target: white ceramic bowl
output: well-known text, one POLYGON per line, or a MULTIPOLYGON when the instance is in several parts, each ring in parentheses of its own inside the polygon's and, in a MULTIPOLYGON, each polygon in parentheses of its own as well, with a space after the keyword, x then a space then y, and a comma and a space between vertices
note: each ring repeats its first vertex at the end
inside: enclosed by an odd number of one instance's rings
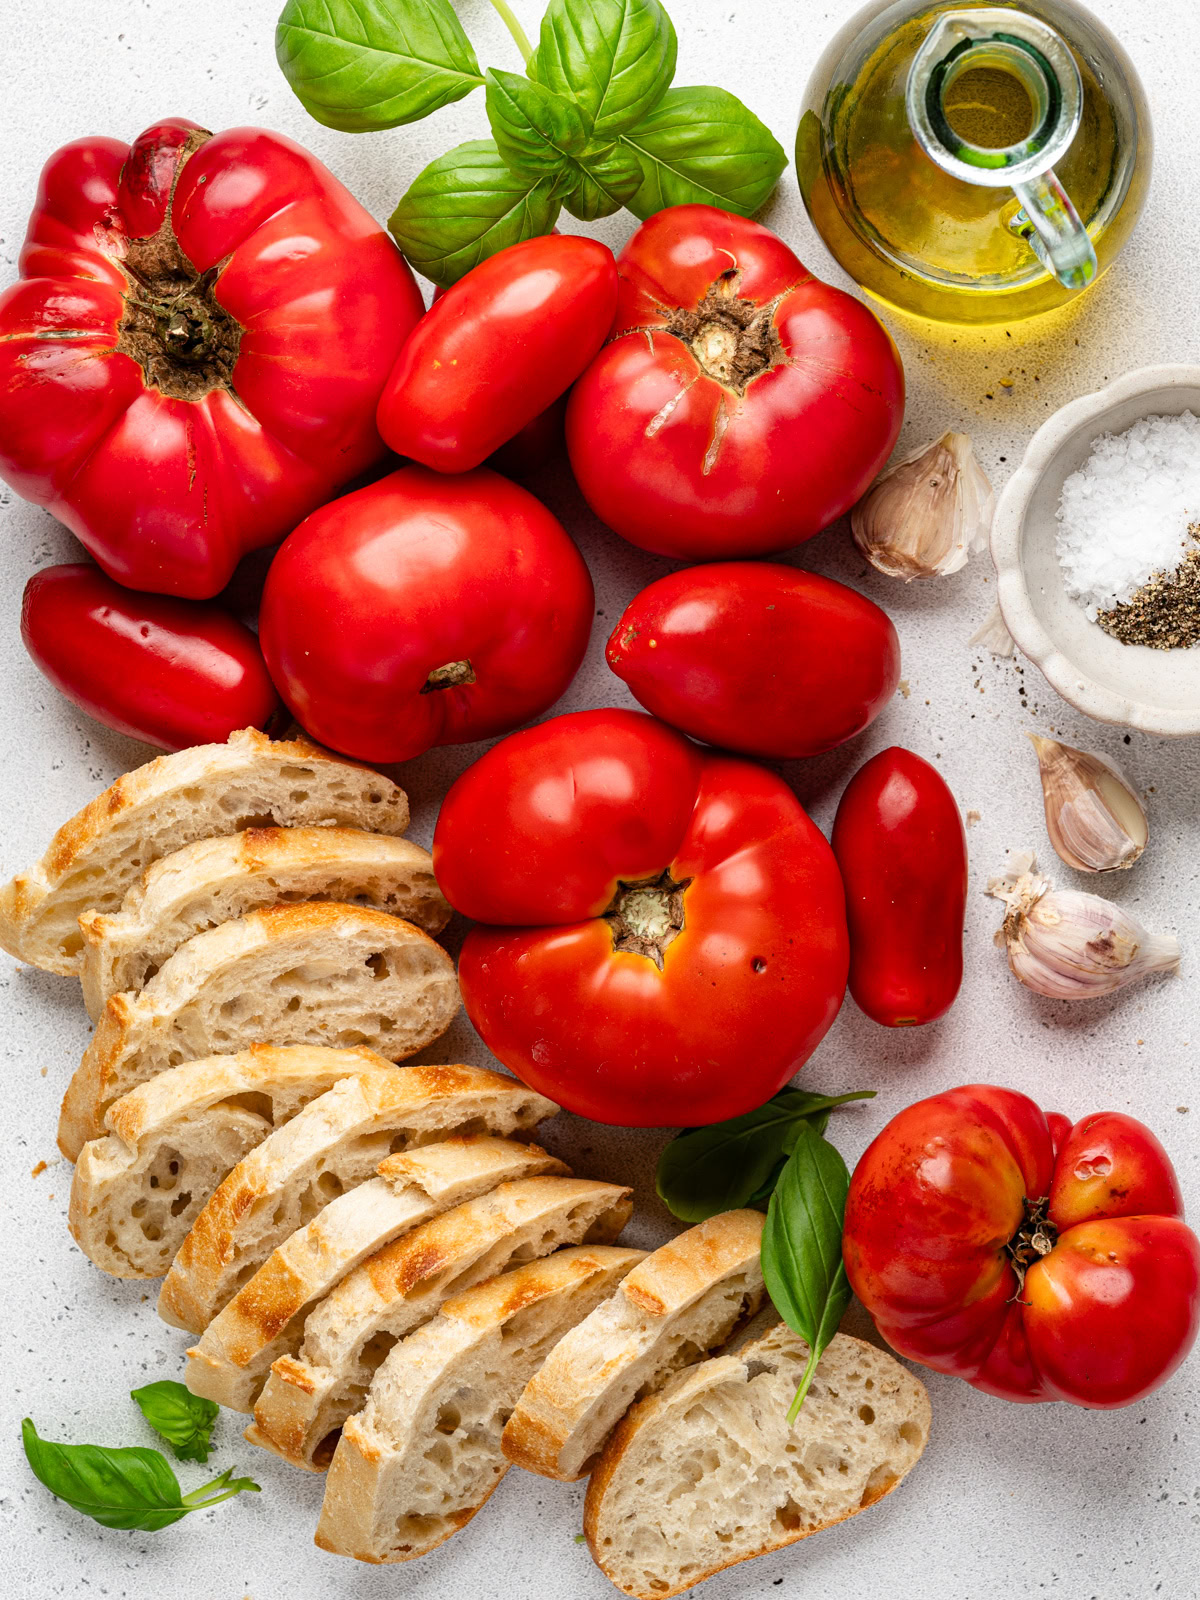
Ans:
POLYGON ((1037 431, 998 504, 991 541, 1001 612, 1014 641, 1064 699, 1091 717, 1152 733, 1180 737, 1200 735, 1200 648, 1163 651, 1123 644, 1089 621, 1082 607, 1067 594, 1056 553, 1056 514, 1064 481, 1084 464, 1098 435, 1122 432, 1143 416, 1200 411, 1200 365, 1164 365, 1136 370, 1062 408, 1037 431))

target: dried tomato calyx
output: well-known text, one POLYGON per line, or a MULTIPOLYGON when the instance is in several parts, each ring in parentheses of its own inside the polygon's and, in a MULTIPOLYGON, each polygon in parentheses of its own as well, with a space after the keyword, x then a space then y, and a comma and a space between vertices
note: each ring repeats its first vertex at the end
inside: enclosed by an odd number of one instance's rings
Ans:
POLYGON ((677 307, 667 315, 667 331, 688 345, 706 374, 741 396, 754 378, 787 359, 773 321, 780 296, 764 304, 736 295, 741 272, 731 267, 709 287, 702 301, 693 309, 677 307))
POLYGON ((467 659, 447 663, 431 670, 420 692, 427 693, 472 684, 477 681, 472 663, 467 659))
POLYGON ((1016 1299, 1020 1298, 1028 1268, 1053 1251, 1058 1239, 1058 1229, 1047 1219, 1048 1196, 1036 1202, 1026 1199, 1024 1205, 1024 1216, 1021 1226, 1004 1247, 1012 1262, 1018 1284, 1016 1299))
POLYGON ((630 882, 620 881, 612 903, 603 915, 612 930, 614 950, 642 955, 653 961, 659 970, 663 969, 665 951, 685 926, 684 894, 692 880, 675 881, 668 870, 664 870, 658 877, 630 882))

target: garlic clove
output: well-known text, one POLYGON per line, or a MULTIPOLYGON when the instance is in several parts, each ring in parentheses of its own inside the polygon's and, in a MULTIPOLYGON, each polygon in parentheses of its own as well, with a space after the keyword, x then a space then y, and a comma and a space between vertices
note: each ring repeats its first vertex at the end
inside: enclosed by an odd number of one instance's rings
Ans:
POLYGON ((1008 911, 995 942, 1007 950, 1010 970, 1028 988, 1046 997, 1071 1000, 1099 997, 1156 972, 1178 970, 1181 950, 1172 935, 1151 936, 1137 918, 1098 896, 1076 891, 1057 891, 1037 870, 1033 852, 1010 852, 1004 873, 988 881, 988 893, 1006 903, 1008 911))
POLYGON ((1128 869, 1140 858, 1148 841, 1148 821, 1140 801, 1119 768, 1102 757, 1038 735, 1029 735, 1038 756, 1043 791, 1047 828, 1052 845, 1065 864, 1080 871, 1094 873, 1128 869))
POLYGON ((996 501, 990 482, 976 461, 970 436, 950 432, 887 469, 851 514, 851 529, 858 549, 878 571, 909 581, 951 574, 965 566, 969 554, 986 544, 996 501))

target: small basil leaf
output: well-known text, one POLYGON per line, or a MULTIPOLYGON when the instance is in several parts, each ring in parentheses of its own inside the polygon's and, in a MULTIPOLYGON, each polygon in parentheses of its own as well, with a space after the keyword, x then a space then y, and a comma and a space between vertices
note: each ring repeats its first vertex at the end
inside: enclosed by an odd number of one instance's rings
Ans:
POLYGON ((491 68, 486 75, 486 110, 499 153, 514 172, 536 179, 546 175, 559 179, 569 170, 574 181, 577 160, 588 143, 588 131, 583 116, 573 102, 550 92, 521 75, 491 68))
POLYGON ((674 75, 677 49, 675 30, 659 0, 551 0, 542 22, 538 47, 529 64, 529 75, 552 92, 574 100, 583 112, 593 133, 600 138, 611 137, 633 127, 661 101, 674 75))
POLYGON ((835 1333, 852 1296, 841 1255, 845 1204, 850 1180, 847 1166, 836 1149, 804 1121, 770 1202, 762 1242, 762 1270, 770 1298, 788 1326, 808 1343, 810 1355, 788 1417, 792 1422, 800 1410, 821 1355, 835 1333))
POLYGON ((130 1392, 131 1396, 152 1428, 169 1443, 178 1459, 206 1462, 211 1448, 211 1432, 220 1408, 215 1402, 192 1394, 183 1384, 169 1380, 161 1380, 130 1392))
POLYGON ((276 56, 284 75, 309 114, 326 126, 349 132, 381 130, 418 120, 447 104, 462 98, 483 83, 477 58, 449 0, 288 0, 276 29, 276 56))
POLYGON ((565 187, 560 179, 560 190, 565 206, 571 214, 584 221, 590 221, 616 212, 637 189, 641 182, 641 170, 636 156, 626 147, 617 144, 602 150, 586 150, 573 174, 575 180, 565 187))
POLYGON ((687 203, 705 203, 749 217, 767 201, 787 163, 783 149, 764 125, 735 96, 718 87, 671 88, 653 111, 621 137, 638 154, 644 181, 627 204, 642 219, 665 207, 687 203))
POLYGON ((446 288, 485 258, 515 242, 551 232, 560 208, 550 176, 535 180, 515 174, 500 155, 494 142, 488 140, 463 143, 426 167, 400 201, 387 224, 399 247, 416 270, 446 288))

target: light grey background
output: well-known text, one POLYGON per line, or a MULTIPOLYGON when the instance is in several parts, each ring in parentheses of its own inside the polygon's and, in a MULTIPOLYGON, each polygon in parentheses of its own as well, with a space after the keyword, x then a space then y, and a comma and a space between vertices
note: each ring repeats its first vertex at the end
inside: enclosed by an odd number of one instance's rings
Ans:
MULTIPOLYGON (((906 588, 866 571, 838 526, 800 551, 802 564, 849 581, 888 607, 901 633, 908 689, 861 740, 786 774, 825 828, 845 780, 865 756, 895 741, 937 760, 965 810, 973 807, 967 983, 945 1022, 919 1032, 885 1034, 848 1005, 803 1077, 813 1089, 877 1088, 877 1100, 838 1117, 831 1132, 849 1160, 904 1103, 976 1078, 1014 1086, 1075 1117, 1106 1106, 1143 1116, 1172 1150, 1193 1211, 1200 1212, 1197 822, 1200 749, 1095 727, 1060 703, 1031 667, 987 659, 966 642, 993 602, 985 561, 944 582, 906 588), (1184 975, 1074 1009, 1022 991, 991 942, 1001 909, 982 892, 1008 846, 1034 845, 1050 863, 1028 730, 1052 732, 1120 759, 1148 797, 1152 845, 1138 868, 1107 888, 1156 928, 1177 930, 1185 949, 1184 975)), ((107 1595, 149 1600, 370 1600, 399 1595, 414 1600, 604 1600, 614 1592, 576 1541, 583 1492, 512 1472, 474 1524, 421 1564, 378 1571, 323 1554, 311 1545, 322 1485, 243 1443, 233 1413, 221 1417, 213 1464, 254 1471, 264 1490, 153 1536, 105 1531, 57 1503, 31 1478, 15 1442, 25 1412, 48 1437, 119 1444, 153 1442, 126 1392, 151 1378, 179 1375, 184 1337, 160 1324, 144 1288, 103 1278, 73 1247, 64 1224, 71 1169, 53 1158, 57 1101, 89 1034, 75 984, 0 960, 9 1092, 0 1098, 4 1270, 0 1502, 1 1592, 31 1597, 107 1595)), ((924 1600, 1059 1596, 1073 1600, 1195 1596, 1200 1512, 1200 1357, 1196 1359, 1148 1403, 1111 1414, 1005 1404, 933 1376, 934 1431, 924 1460, 901 1491, 861 1518, 708 1583, 704 1600, 802 1593, 830 1600, 919 1592, 924 1600)), ((58 144, 91 132, 129 139, 163 115, 184 114, 212 128, 255 121, 307 143, 381 219, 423 164, 456 142, 487 132, 479 94, 417 126, 369 137, 335 134, 308 120, 273 63, 274 0, 4 0, 0 7, 0 259, 10 280, 41 164, 58 144)), ((886 314, 904 356, 911 391, 904 447, 953 427, 970 432, 1000 486, 1038 423, 1066 400, 1142 363, 1200 359, 1200 183, 1195 172, 1198 16, 1190 0, 1096 0, 1142 72, 1157 123, 1158 161, 1148 212, 1124 259, 1067 322, 971 336, 916 328, 886 314)), ((0 866, 5 877, 37 858, 54 827, 147 751, 92 724, 53 692, 25 657, 17 631, 22 586, 36 567, 80 554, 54 520, 0 488, 0 866)), ((854 9, 849 0, 671 0, 680 39, 678 83, 718 82, 743 96, 789 147, 806 75, 825 41, 854 9)), ((579 540, 596 578, 598 615, 587 662, 559 710, 628 700, 603 663, 604 639, 631 595, 666 568, 596 525, 564 473, 537 486, 579 540)), ((630 1239, 653 1244, 666 1235, 651 1176, 662 1138, 559 1118, 546 1138, 584 1173, 634 1181, 641 1201, 630 1239)), ((478 749, 428 755, 399 775, 413 796, 416 838, 428 841, 440 794, 478 749)), ((767 216, 811 267, 842 281, 807 222, 789 169, 767 216)), ((520 60, 485 0, 458 0, 483 62, 516 69, 520 60)), ((431 1059, 488 1059, 463 1020, 431 1059)), ((616 248, 633 226, 624 213, 595 229, 616 248)), ((537 0, 514 0, 530 33, 539 19, 537 0)), ((185 1488, 202 1482, 202 1468, 182 1466, 185 1488)))

